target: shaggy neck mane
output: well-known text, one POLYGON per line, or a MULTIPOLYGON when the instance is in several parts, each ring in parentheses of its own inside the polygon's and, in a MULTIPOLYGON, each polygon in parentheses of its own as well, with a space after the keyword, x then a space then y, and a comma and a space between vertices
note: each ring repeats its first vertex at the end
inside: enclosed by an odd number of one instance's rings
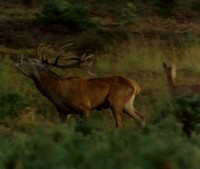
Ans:
POLYGON ((57 88, 60 86, 58 84, 60 80, 60 76, 59 76, 53 72, 48 70, 40 70, 39 73, 39 78, 35 76, 33 76, 31 77, 35 83, 37 88, 38 88, 38 89, 43 95, 47 97, 51 97, 56 94, 55 91, 59 92, 58 91, 60 90, 56 89, 57 88))

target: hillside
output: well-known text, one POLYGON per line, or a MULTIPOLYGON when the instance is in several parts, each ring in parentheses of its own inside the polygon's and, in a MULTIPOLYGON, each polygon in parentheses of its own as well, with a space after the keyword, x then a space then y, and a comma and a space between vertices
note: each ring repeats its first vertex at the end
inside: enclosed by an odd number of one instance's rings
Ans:
MULTIPOLYGON (((103 169, 200 169, 200 98, 199 94, 200 74, 200 4, 199 0, 75 0, 0 0, 0 151, 0 169, 103 169), (72 104, 81 104, 83 100, 90 104, 89 95, 98 103, 97 98, 103 92, 107 93, 106 101, 90 112, 90 117, 86 119, 80 117, 81 109, 74 108, 72 104), (107 98, 110 94, 114 98, 126 99, 132 90, 129 85, 134 85, 135 94, 141 89, 134 101, 135 115, 132 105, 133 96, 117 114, 110 109, 100 109, 110 106, 107 98), (61 124, 56 108, 51 100, 55 100, 59 108, 64 109, 64 113, 73 113, 67 124, 61 124), (91 80, 93 75, 87 73, 85 65, 82 58, 93 59, 94 63, 89 61, 90 71, 95 74, 95 80, 91 80), (139 116, 146 121, 146 126, 142 128, 138 120, 139 112, 143 114, 139 116), (86 79, 96 82, 94 86, 87 86, 86 79), (193 96, 186 96, 184 90, 195 92, 193 96), (123 128, 116 128, 115 122, 118 117, 118 123, 123 124, 123 128), (72 63, 70 66, 64 63, 69 61, 68 56, 76 56, 71 59, 72 63), (72 44, 62 51, 60 47, 68 43, 72 44), (108 81, 108 76, 123 77, 108 81), (85 89, 82 95, 77 84, 85 89), (78 66, 82 65, 82 69, 77 69, 77 64, 72 64, 78 60, 78 66), (104 83, 108 84, 106 90, 101 90, 104 83), (43 44, 44 48, 39 52, 38 47, 43 44), (91 88, 97 86, 96 92, 92 92, 91 88), (59 63, 53 57, 60 56, 59 63), (95 57, 79 57, 90 55, 91 53, 95 57), (176 93, 181 94, 177 98, 173 97, 176 93), (45 83, 38 84, 41 79, 45 83), (63 64, 58 69, 57 64, 63 64), (121 96, 127 93, 126 98, 121 96), (42 95, 46 94, 50 99, 42 95), (114 91, 122 88, 119 92, 114 91), (74 92, 70 92, 72 87, 74 92)), ((118 100, 115 108, 121 105, 118 100)))
MULTIPOLYGON (((107 46, 117 43, 121 43, 130 39, 143 40, 147 42, 147 43, 157 39, 162 40, 171 45, 180 46, 187 42, 194 42, 199 41, 200 32, 199 28, 200 24, 199 19, 198 6, 194 7, 194 1, 189 1, 184 4, 176 4, 175 2, 165 7, 164 5, 160 6, 155 3, 134 1, 132 2, 126 1, 120 2, 104 1, 100 2, 92 0, 90 1, 81 1, 76 3, 74 8, 81 9, 87 6, 88 10, 87 18, 97 25, 93 27, 88 27, 82 30, 75 25, 74 27, 62 22, 54 23, 53 22, 48 25, 43 25, 44 21, 37 20, 37 15, 41 14, 41 16, 45 14, 44 8, 39 4, 31 4, 36 1, 30 1, 30 4, 10 3, 4 3, 1 5, 0 22, 0 45, 10 48, 36 48, 41 43, 53 43, 74 42, 77 48, 83 50, 92 50, 93 52, 97 52, 107 48, 107 46), (188 2, 191 7, 191 9, 188 9, 188 2), (168 7, 170 11, 165 11, 168 7), (42 9, 44 14, 41 13, 42 9)), ((59 10, 59 5, 57 5, 56 9, 45 9, 51 12, 54 10, 59 10)), ((81 23, 81 18, 73 18, 74 16, 71 18, 81 23)), ((49 13, 49 16, 44 16, 48 18, 52 16, 49 13)))

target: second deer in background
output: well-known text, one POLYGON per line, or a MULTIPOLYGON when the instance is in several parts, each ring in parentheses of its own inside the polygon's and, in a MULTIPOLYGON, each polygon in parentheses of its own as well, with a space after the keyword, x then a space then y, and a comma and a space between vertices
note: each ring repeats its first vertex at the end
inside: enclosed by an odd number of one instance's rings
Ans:
POLYGON ((175 83, 176 77, 176 67, 174 66, 169 66, 165 63, 163 61, 163 65, 167 78, 167 83, 169 92, 172 97, 177 97, 183 95, 191 95, 189 96, 196 94, 200 94, 200 84, 193 84, 189 85, 185 84, 178 85, 175 83))

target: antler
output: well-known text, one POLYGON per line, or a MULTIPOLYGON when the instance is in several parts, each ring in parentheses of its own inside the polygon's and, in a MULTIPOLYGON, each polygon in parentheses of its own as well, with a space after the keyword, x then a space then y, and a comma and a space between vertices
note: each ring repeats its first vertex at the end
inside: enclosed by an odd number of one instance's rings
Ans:
POLYGON ((51 47, 51 45, 45 46, 44 43, 41 43, 38 48, 37 51, 38 55, 40 56, 42 60, 40 61, 43 63, 47 63, 48 65, 48 60, 45 56, 44 53, 47 48, 51 47), (42 48, 42 49, 41 50, 41 48, 42 48))
POLYGON ((69 57, 71 58, 65 58, 62 60, 73 61, 71 64, 59 65, 58 62, 58 58, 55 59, 54 63, 51 63, 51 65, 52 65, 59 68, 78 68, 85 71, 89 74, 93 76, 96 75, 90 71, 90 69, 93 64, 93 59, 92 61, 93 55, 87 55, 84 53, 81 57, 75 56, 69 57))
POLYGON ((61 56, 64 52, 66 47, 72 45, 72 43, 71 43, 64 45, 58 50, 54 64, 57 65, 58 63, 58 61, 61 56))
POLYGON ((46 58, 44 54, 45 50, 51 46, 52 45, 45 46, 42 43, 38 48, 38 54, 41 58, 42 63, 53 66, 59 68, 77 68, 81 69, 85 71, 91 75, 94 76, 95 74, 90 71, 91 65, 92 67, 93 62, 92 57, 93 59, 93 55, 87 55, 84 53, 81 57, 77 56, 73 56, 68 58, 61 59, 63 60, 72 61, 70 64, 60 65, 58 63, 60 58, 64 52, 66 47, 72 45, 72 43, 68 43, 70 44, 63 45, 63 46, 59 48, 54 61, 53 63, 50 63, 47 58, 46 58), (42 50, 41 48, 42 46, 42 50))

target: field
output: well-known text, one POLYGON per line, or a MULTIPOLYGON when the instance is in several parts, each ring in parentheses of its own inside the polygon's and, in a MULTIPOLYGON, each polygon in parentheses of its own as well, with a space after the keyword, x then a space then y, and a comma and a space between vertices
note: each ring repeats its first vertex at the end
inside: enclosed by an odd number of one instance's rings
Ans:
MULTIPOLYGON (((104 168, 137 169, 199 169, 200 163, 199 96, 191 98, 182 98, 178 101, 171 99, 168 91, 166 75, 163 68, 163 62, 177 65, 177 84, 199 84, 200 66, 199 27, 198 18, 195 12, 191 13, 192 19, 188 19, 186 14, 180 12, 174 17, 162 17, 148 9, 145 16, 144 11, 129 12, 135 9, 133 2, 124 7, 123 18, 115 18, 114 15, 118 13, 121 3, 116 3, 115 10, 108 5, 113 1, 98 3, 92 3, 91 7, 98 7, 98 10, 92 12, 92 20, 96 23, 84 22, 77 22, 71 27, 66 23, 62 25, 41 25, 44 21, 41 14, 38 20, 34 21, 43 6, 34 0, 30 4, 25 1, 5 3, 1 2, 0 13, 0 104, 0 169, 62 169, 66 168, 73 169, 100 169, 104 168), (51 44, 55 42, 60 45, 71 42, 75 43, 72 50, 94 54, 94 64, 92 70, 99 77, 118 75, 126 76, 135 80, 141 85, 142 91, 135 101, 135 106, 137 110, 144 114, 147 124, 145 128, 141 128, 138 122, 131 119, 124 115, 124 127, 120 130, 116 130, 114 120, 110 110, 92 111, 89 119, 83 120, 76 115, 72 116, 68 124, 60 124, 59 118, 55 108, 36 88, 33 82, 18 71, 13 60, 19 55, 37 58, 37 47, 42 43, 51 44), (191 133, 189 139, 183 130, 183 122, 178 114, 190 119, 191 133), (185 16, 184 20, 179 16, 185 16)), ((83 71, 72 69, 51 69, 61 76, 90 76, 83 71)), ((145 6, 134 0, 137 9, 143 10, 145 6)), ((86 5, 90 4, 87 0, 86 5)))

